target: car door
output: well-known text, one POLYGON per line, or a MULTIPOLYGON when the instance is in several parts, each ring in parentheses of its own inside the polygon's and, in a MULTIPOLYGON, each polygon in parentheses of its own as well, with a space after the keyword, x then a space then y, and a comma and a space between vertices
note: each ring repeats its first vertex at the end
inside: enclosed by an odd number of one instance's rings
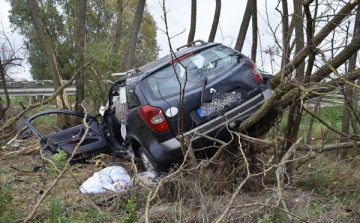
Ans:
POLYGON ((108 146, 105 138, 99 123, 95 117, 72 111, 66 110, 48 110, 37 113, 26 119, 25 123, 38 138, 42 146, 46 152, 52 155, 58 152, 58 149, 65 151, 70 156, 86 132, 86 128, 85 124, 74 125, 58 127, 57 122, 59 115, 68 120, 73 120, 72 123, 77 118, 86 119, 86 124, 90 127, 83 142, 78 147, 72 161, 76 161, 81 160, 108 150, 108 146))

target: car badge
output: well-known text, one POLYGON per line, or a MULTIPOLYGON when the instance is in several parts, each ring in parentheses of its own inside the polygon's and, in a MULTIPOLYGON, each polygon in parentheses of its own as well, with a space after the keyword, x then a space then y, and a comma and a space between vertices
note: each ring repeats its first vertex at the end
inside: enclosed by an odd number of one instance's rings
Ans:
POLYGON ((210 92, 211 94, 216 93, 216 90, 214 88, 210 88, 210 92))

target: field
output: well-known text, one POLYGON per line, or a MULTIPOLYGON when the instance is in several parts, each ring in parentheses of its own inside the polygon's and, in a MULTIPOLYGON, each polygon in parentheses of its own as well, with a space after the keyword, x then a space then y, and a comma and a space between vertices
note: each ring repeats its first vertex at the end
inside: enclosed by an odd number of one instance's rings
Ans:
MULTIPOLYGON (((304 222, 360 222, 360 182, 359 157, 340 160, 337 151, 322 153, 299 151, 295 154, 294 171, 289 182, 285 174, 285 184, 277 189, 276 170, 280 167, 271 161, 274 151, 265 151, 245 157, 249 164, 250 177, 246 177, 247 167, 241 152, 249 150, 244 146, 233 144, 231 148, 227 148, 215 161, 206 167, 196 170, 181 166, 179 171, 173 170, 159 183, 159 187, 150 203, 148 196, 152 188, 138 184, 133 185, 125 192, 117 194, 111 192, 97 195, 84 195, 79 193, 79 186, 95 172, 112 165, 119 165, 124 167, 133 178, 137 170, 141 171, 141 165, 127 161, 112 163, 110 155, 102 154, 87 162, 71 165, 60 180, 42 203, 31 222, 145 222, 147 218, 152 222, 212 222, 220 219, 230 201, 232 205, 222 222, 304 222)), ((0 152, 0 222, 13 222, 22 220, 29 215, 42 195, 48 190, 59 174, 55 164, 61 171, 66 161, 61 157, 57 157, 51 161, 46 154, 42 154, 37 139, 33 136, 21 142, 21 148, 4 147, 0 152)), ((335 143, 333 133, 326 131, 323 125, 315 121, 310 139, 316 144, 335 143)), ((342 105, 321 108, 319 115, 337 128, 341 128, 342 105)), ((300 136, 307 134, 310 117, 304 116, 300 136)), ((205 160, 202 156, 197 159, 199 163, 205 160)), ((281 121, 279 131, 286 124, 281 121)), ((44 120, 39 126, 47 123, 51 120, 44 120)))

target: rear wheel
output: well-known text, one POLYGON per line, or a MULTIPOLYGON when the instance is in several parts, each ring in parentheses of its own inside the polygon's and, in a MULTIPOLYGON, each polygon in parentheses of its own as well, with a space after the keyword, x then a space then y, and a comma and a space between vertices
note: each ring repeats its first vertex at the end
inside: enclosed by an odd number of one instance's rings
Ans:
POLYGON ((145 150, 145 148, 141 146, 139 149, 139 156, 143 165, 148 172, 153 172, 158 173, 163 172, 163 169, 157 164, 155 162, 152 157, 149 156, 145 150))

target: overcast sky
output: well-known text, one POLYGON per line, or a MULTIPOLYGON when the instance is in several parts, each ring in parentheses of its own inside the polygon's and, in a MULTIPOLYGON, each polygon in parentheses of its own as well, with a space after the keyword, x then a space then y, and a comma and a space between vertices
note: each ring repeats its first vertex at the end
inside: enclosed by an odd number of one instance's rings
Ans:
MULTIPOLYGON (((247 0, 222 0, 222 5, 219 26, 216 36, 215 41, 234 47, 246 5, 247 0)), ((191 0, 166 0, 167 17, 170 36, 175 36, 170 40, 174 49, 187 43, 190 24, 191 0)), ((261 37, 261 41, 258 46, 258 66, 266 70, 271 70, 271 67, 269 55, 260 55, 260 46, 263 50, 268 46, 274 45, 274 38, 266 22, 266 10, 268 9, 268 17, 274 29, 276 29, 280 22, 280 18, 279 13, 274 10, 278 2, 277 0, 259 0, 258 12, 259 34, 261 37)), ((195 40, 199 39, 207 41, 209 36, 215 10, 215 0, 197 0, 197 23, 196 27, 195 40)), ((157 31, 157 40, 161 50, 159 54, 160 57, 169 53, 168 42, 166 36, 161 30, 165 30, 163 18, 163 11, 160 4, 164 1, 154 0, 146 0, 148 9, 153 16, 159 29, 157 31)), ((0 19, 6 32, 11 31, 8 19, 8 12, 10 9, 10 4, 4 0, 0 0, 0 19)), ((25 69, 12 71, 12 78, 22 78, 31 79, 28 70, 28 65, 24 62, 25 69)), ((251 38, 251 26, 249 26, 247 37, 242 51, 246 56, 250 56, 251 38)), ((13 35, 18 47, 22 43, 20 35, 13 35)))

